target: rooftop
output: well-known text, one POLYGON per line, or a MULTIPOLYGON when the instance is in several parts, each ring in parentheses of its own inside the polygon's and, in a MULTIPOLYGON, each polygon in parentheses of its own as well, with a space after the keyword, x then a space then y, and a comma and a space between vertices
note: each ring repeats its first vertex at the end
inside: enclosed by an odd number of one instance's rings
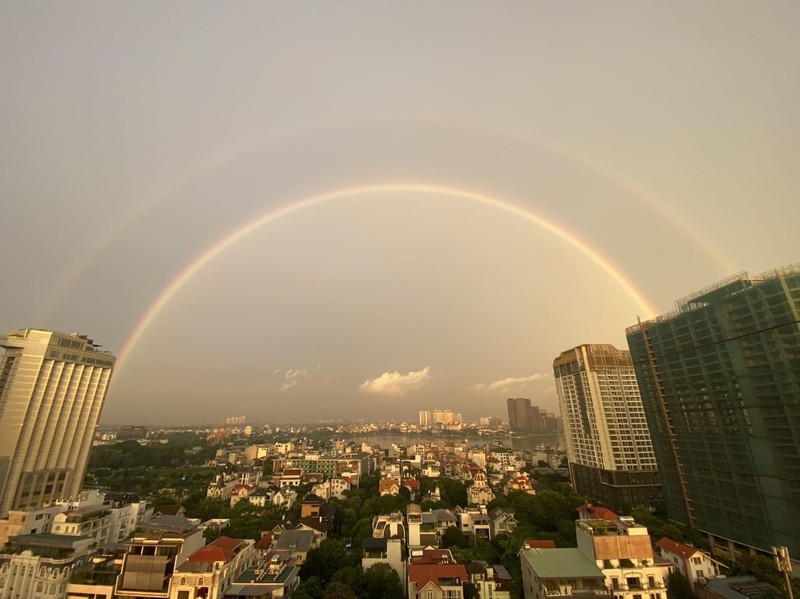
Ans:
POLYGON ((604 580, 604 573, 577 548, 552 548, 544 549, 534 548, 522 551, 523 557, 530 565, 540 578, 560 579, 569 578, 596 578, 604 580))

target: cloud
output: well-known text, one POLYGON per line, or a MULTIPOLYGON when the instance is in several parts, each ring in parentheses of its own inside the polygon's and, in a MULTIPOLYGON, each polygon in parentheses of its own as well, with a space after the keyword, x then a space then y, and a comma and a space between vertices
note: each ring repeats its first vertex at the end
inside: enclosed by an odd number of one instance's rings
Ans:
POLYGON ((392 372, 386 372, 374 379, 369 379, 363 382, 359 387, 360 391, 366 393, 390 396, 403 396, 412 391, 416 391, 426 384, 430 377, 430 367, 425 367, 424 369, 414 372, 410 372, 404 375, 396 371, 392 372))
POLYGON ((473 392, 480 394, 495 393, 506 393, 510 391, 518 390, 535 381, 545 379, 551 375, 548 373, 536 373, 526 377, 511 377, 491 382, 471 385, 468 389, 473 392))
MULTIPOLYGON (((304 377, 307 373, 307 371, 303 369, 291 369, 285 372, 284 378, 285 380, 280 389, 281 392, 286 392, 298 384, 300 378, 304 377)), ((275 374, 281 373, 276 369, 275 374)))

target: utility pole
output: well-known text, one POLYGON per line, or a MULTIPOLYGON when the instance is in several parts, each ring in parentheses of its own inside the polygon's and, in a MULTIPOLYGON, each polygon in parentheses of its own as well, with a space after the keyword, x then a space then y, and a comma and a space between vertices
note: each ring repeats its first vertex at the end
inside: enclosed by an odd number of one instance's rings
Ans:
POLYGON ((792 567, 788 549, 785 545, 780 547, 772 547, 773 554, 775 562, 779 570, 784 574, 786 587, 788 593, 789 599, 794 599, 790 577, 789 575, 792 570, 792 567))

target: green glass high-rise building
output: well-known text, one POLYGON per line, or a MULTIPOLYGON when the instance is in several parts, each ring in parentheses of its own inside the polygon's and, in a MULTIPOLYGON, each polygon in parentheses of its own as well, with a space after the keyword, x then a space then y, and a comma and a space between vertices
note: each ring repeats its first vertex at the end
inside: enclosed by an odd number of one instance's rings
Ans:
POLYGON ((787 545, 794 556, 800 555, 800 264, 750 278, 743 273, 676 302, 676 311, 628 328, 626 334, 659 468, 669 518, 707 533, 719 549, 731 551, 750 547, 768 551, 773 546, 787 545))

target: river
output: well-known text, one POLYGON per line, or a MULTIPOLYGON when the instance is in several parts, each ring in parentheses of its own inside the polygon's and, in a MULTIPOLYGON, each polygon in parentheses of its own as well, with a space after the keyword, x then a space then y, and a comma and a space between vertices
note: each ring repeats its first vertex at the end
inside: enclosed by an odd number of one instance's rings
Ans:
POLYGON ((398 433, 387 433, 377 432, 373 433, 347 435, 343 436, 345 441, 358 443, 365 442, 371 445, 379 445, 383 448, 388 448, 394 443, 403 446, 408 446, 418 442, 443 442, 457 440, 461 441, 466 440, 470 445, 491 444, 497 442, 514 450, 533 449, 540 445, 562 448, 563 444, 559 433, 551 433, 531 435, 520 437, 492 436, 474 436, 460 437, 449 434, 444 435, 429 433, 408 434, 398 433))

